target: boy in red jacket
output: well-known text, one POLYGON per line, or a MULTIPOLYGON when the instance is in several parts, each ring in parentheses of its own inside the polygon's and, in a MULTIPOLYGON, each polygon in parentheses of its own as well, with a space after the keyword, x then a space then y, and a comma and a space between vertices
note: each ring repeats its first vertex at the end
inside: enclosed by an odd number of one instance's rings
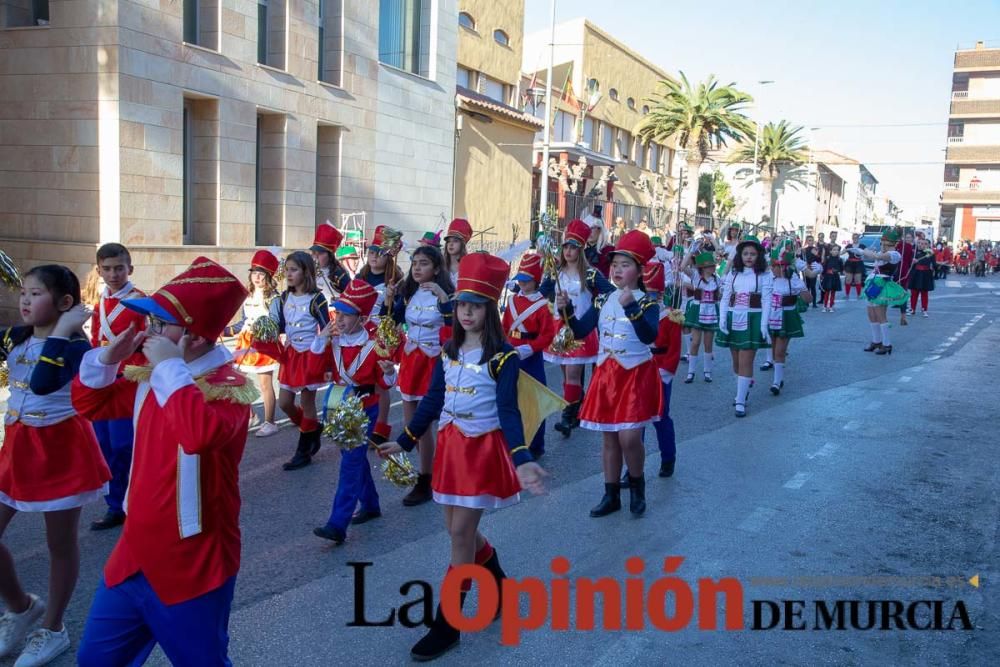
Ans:
POLYGON ((147 328, 139 333, 133 323, 109 345, 86 352, 72 387, 73 406, 89 419, 116 419, 135 414, 135 444, 130 484, 125 500, 127 522, 107 563, 92 605, 77 657, 82 667, 143 663, 158 642, 172 665, 228 664, 228 622, 240 557, 238 468, 246 441, 251 403, 258 395, 254 384, 234 369, 230 352, 216 341, 248 295, 240 280, 211 260, 201 257, 150 297, 122 301, 125 307, 146 316, 147 328), (141 348, 149 365, 127 367, 120 377, 119 366, 141 348))
POLYGON ((659 477, 671 477, 674 471, 676 455, 676 447, 674 425, 669 413, 672 381, 679 363, 681 347, 682 325, 670 318, 671 309, 663 303, 663 294, 665 287, 665 266, 657 262, 648 262, 643 271, 643 283, 647 295, 658 302, 660 306, 658 335, 652 347, 654 361, 658 368, 662 384, 663 396, 663 410, 660 421, 654 423, 661 459, 659 477))

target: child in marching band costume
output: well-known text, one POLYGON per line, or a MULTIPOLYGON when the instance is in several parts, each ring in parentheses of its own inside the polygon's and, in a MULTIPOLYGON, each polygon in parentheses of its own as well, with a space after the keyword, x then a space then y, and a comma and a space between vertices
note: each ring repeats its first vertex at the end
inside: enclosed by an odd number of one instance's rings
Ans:
POLYGON ((684 382, 690 384, 695 379, 699 349, 703 346, 703 368, 705 382, 712 382, 713 355, 713 338, 718 328, 721 287, 715 272, 716 268, 715 255, 711 252, 701 252, 694 255, 688 255, 682 266, 690 271, 683 275, 684 288, 689 300, 685 309, 684 326, 692 331, 692 342, 690 347, 688 372, 684 382))
MULTIPOLYGON (((106 346, 133 323, 141 330, 144 326, 144 318, 123 306, 122 300, 146 296, 143 292, 134 287, 130 279, 133 272, 131 256, 127 248, 117 242, 101 245, 97 252, 97 270, 105 286, 99 297, 91 319, 91 347, 106 346)), ((124 522, 125 514, 122 505, 128 484, 132 455, 134 433, 131 418, 94 421, 92 425, 112 475, 105 501, 107 505, 107 511, 103 517, 90 523, 91 530, 105 530, 119 526, 124 522)), ((142 355, 138 353, 129 363, 143 363, 142 355)))
POLYGON ((910 312, 915 315, 918 296, 921 303, 923 317, 928 317, 929 292, 934 290, 935 256, 927 240, 922 238, 917 241, 917 248, 908 283, 910 294, 910 312))
POLYGON ((724 277, 720 314, 720 324, 715 343, 731 350, 733 370, 737 377, 737 391, 734 403, 736 417, 745 417, 749 392, 753 379, 753 366, 756 350, 770 347, 769 321, 774 278, 768 270, 763 248, 755 236, 747 235, 737 246, 731 269, 724 277))
MULTIPOLYGON (((515 278, 519 291, 510 295, 504 310, 502 323, 508 341, 518 353, 521 369, 545 386, 546 381, 543 352, 551 343, 557 328, 547 300, 537 289, 542 279, 543 263, 540 255, 529 253, 523 256, 515 278)), ((545 426, 544 420, 531 441, 530 450, 536 460, 545 454, 544 441, 545 426)))
POLYGON ((346 288, 352 278, 341 265, 336 256, 337 251, 343 241, 343 234, 328 221, 316 228, 314 240, 310 250, 317 269, 315 280, 318 288, 322 293, 328 305, 332 304, 337 296, 346 288))
POLYGON ((240 372, 257 375, 264 411, 264 423, 256 432, 256 437, 268 437, 279 431, 274 419, 276 402, 273 384, 273 376, 279 365, 280 348, 277 343, 263 344, 255 342, 252 335, 253 326, 260 318, 269 316, 272 301, 278 297, 278 288, 274 278, 279 268, 279 259, 270 250, 260 250, 255 253, 251 261, 248 289, 249 295, 242 307, 240 320, 225 329, 224 335, 238 336, 234 358, 234 362, 240 372))
POLYGON ((311 255, 297 250, 287 257, 285 263, 285 280, 287 289, 271 303, 269 317, 277 324, 278 332, 287 335, 281 355, 281 364, 278 377, 280 387, 278 405, 300 430, 296 451, 291 459, 282 466, 288 471, 299 469, 309 465, 321 446, 321 428, 317 413, 316 393, 329 384, 330 366, 325 358, 310 354, 310 347, 317 336, 330 322, 328 302, 316 284, 316 270, 311 255), (295 404, 296 395, 300 395, 300 407, 295 404))
MULTIPOLYGON (((393 284, 386 289, 386 300, 392 303, 392 316, 397 323, 407 325, 407 334, 400 361, 398 385, 403 401, 404 423, 412 419, 422 398, 426 395, 431 382, 434 365, 441 352, 443 339, 450 337, 453 308, 451 297, 454 288, 449 273, 444 269, 442 253, 434 247, 423 245, 413 250, 409 275, 398 289, 393 284)), ((429 430, 419 442, 420 472, 415 488, 402 500, 405 506, 415 506, 431 500, 432 467, 434 459, 434 436, 429 430)))
POLYGON ((43 666, 68 649, 71 643, 62 619, 78 579, 79 565, 78 529, 82 505, 99 500, 106 492, 110 473, 89 422, 75 411, 70 398, 70 383, 90 346, 81 328, 91 315, 80 304, 80 286, 76 275, 62 265, 42 265, 23 275, 19 304, 24 325, 0 329, 0 360, 8 361, 10 394, 5 417, 5 434, 0 451, 0 539, 17 512, 43 512, 49 556, 49 591, 47 603, 22 589, 10 551, 0 542, 0 595, 7 610, 0 618, 0 657, 16 654, 27 641, 15 663, 19 667, 43 666), (40 620, 41 628, 32 629, 40 620))
MULTIPOLYGON (((567 300, 580 313, 586 312, 597 296, 611 292, 615 289, 602 274, 588 264, 584 254, 584 248, 590 233, 589 227, 581 220, 572 220, 564 231, 558 270, 558 292, 567 295, 567 300)), ((596 331, 591 331, 587 336, 578 338, 579 347, 571 352, 557 352, 550 349, 544 352, 544 361, 561 366, 563 377, 563 396, 568 404, 555 428, 567 438, 579 424, 579 412, 583 397, 583 375, 584 367, 595 362, 598 348, 598 337, 596 331)), ((556 281, 546 276, 538 290, 550 301, 555 300, 557 292, 556 281)), ((557 329, 563 325, 561 309, 556 310, 557 329)))
POLYGON ((610 273, 617 290, 601 297, 586 310, 579 313, 563 292, 556 299, 557 309, 570 312, 569 323, 575 335, 582 338, 596 330, 600 333, 597 367, 580 413, 580 423, 583 428, 602 432, 605 491, 601 501, 589 514, 593 517, 602 517, 621 509, 619 478, 622 473, 623 458, 629 470, 630 510, 635 517, 643 514, 646 508, 645 495, 643 428, 661 416, 663 399, 659 375, 650 346, 654 344, 659 328, 659 305, 642 292, 642 268, 655 254, 648 236, 639 230, 631 230, 622 237, 613 252, 610 273))
POLYGON ((877 250, 869 249, 852 251, 873 262, 874 270, 866 282, 864 293, 868 303, 867 312, 872 337, 870 345, 863 349, 867 352, 874 352, 878 355, 891 355, 893 349, 889 332, 890 327, 887 320, 887 311, 890 306, 894 307, 907 303, 907 291, 895 280, 903 254, 894 249, 901 238, 899 232, 894 229, 888 229, 883 232, 880 246, 889 250, 877 250))
MULTIPOLYGON (((484 510, 510 506, 518 501, 521 488, 540 493, 545 472, 533 459, 526 443, 516 394, 519 371, 518 353, 505 341, 497 305, 510 269, 505 261, 485 253, 472 253, 460 261, 454 332, 434 366, 430 388, 396 443, 379 446, 382 456, 411 449, 439 415, 442 425, 434 458, 433 499, 444 507, 445 521, 451 540, 450 568, 473 562, 492 572, 498 584, 506 577, 494 549, 478 528, 484 510)), ((448 624, 439 607, 429 632, 412 648, 411 656, 418 661, 432 660, 458 644, 461 633, 448 624)), ((463 581, 462 603, 472 581, 463 581)))
POLYGON ((378 423, 379 401, 377 387, 386 393, 396 382, 396 371, 392 361, 380 360, 376 351, 375 328, 367 322, 377 303, 378 294, 372 286, 363 280, 355 279, 333 305, 338 312, 336 320, 330 323, 313 343, 312 353, 328 356, 327 345, 332 343, 334 381, 348 386, 351 393, 359 397, 368 419, 368 442, 349 450, 342 450, 338 484, 330 516, 325 525, 314 529, 314 534, 340 545, 344 542, 348 524, 362 524, 381 515, 378 496, 367 457, 368 446, 377 430, 382 437, 378 444, 386 442, 388 424, 378 423))
POLYGON ((799 306, 800 302, 807 307, 812 298, 808 288, 795 269, 796 262, 794 252, 787 249, 775 248, 771 253, 771 265, 773 277, 773 287, 768 325, 772 340, 772 348, 769 355, 769 368, 773 368, 773 380, 770 390, 773 395, 778 396, 784 385, 783 379, 787 352, 790 339, 804 336, 803 326, 799 306))
POLYGON ((647 296, 659 305, 659 323, 657 336, 652 346, 653 359, 659 372, 663 397, 663 408, 659 421, 654 422, 658 446, 661 457, 659 477, 670 477, 674 473, 676 457, 676 441, 673 421, 670 415, 670 402, 673 378, 676 373, 680 357, 681 347, 682 325, 670 317, 671 309, 662 299, 666 284, 666 267, 659 262, 649 261, 643 271, 643 283, 647 296))
POLYGON ((825 312, 834 312, 836 294, 841 290, 841 273, 844 269, 844 263, 841 258, 839 245, 832 243, 828 247, 827 254, 822 267, 821 287, 825 312))
MULTIPOLYGON (((466 256, 468 252, 467 247, 472 238, 473 232, 471 225, 467 220, 456 218, 449 225, 443 239, 445 243, 444 254, 444 268, 451 278, 452 285, 456 284, 461 259, 466 256)), ((425 245, 431 245, 436 237, 427 233, 424 238, 425 245)))
POLYGON ((71 391, 74 406, 91 419, 135 415, 136 442, 124 530, 106 565, 93 602, 76 659, 82 667, 143 664, 158 643, 172 665, 228 664, 228 622, 240 560, 240 498, 238 470, 246 442, 251 404, 258 395, 251 381, 233 368, 230 352, 216 341, 248 295, 240 280, 211 260, 199 256, 188 269, 147 298, 128 300, 125 306, 148 317, 147 329, 139 334, 131 326, 109 346, 86 353, 71 391), (122 378, 117 367, 141 346, 149 365, 127 368, 122 378))

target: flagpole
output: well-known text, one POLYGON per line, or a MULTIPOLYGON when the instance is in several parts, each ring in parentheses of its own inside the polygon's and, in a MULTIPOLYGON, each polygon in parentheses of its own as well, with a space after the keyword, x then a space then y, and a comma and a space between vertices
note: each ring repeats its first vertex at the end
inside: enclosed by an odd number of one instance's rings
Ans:
POLYGON ((554 51, 556 4, 556 0, 551 0, 550 39, 550 49, 546 80, 545 113, 543 118, 544 126, 544 135, 541 165, 539 203, 538 215, 540 220, 547 210, 548 178, 548 164, 550 157, 551 127, 550 117, 552 113, 552 81, 554 62, 554 51))

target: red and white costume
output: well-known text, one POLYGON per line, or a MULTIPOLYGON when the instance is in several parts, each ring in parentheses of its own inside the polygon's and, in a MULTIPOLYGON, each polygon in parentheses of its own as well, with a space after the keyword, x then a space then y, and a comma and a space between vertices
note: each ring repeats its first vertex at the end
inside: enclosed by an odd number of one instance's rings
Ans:
POLYGON ((311 354, 310 349, 320 330, 329 322, 322 317, 329 312, 322 294, 295 294, 288 292, 284 297, 275 301, 272 305, 272 318, 275 309, 280 308, 283 316, 275 319, 284 323, 283 329, 279 327, 286 337, 278 378, 281 389, 296 392, 306 389, 313 391, 320 390, 328 385, 332 377, 329 357, 311 354))
POLYGON ((273 372, 279 368, 279 361, 263 351, 256 349, 252 334, 253 325, 259 318, 268 316, 270 308, 270 300, 265 300, 263 290, 255 290, 246 300, 242 307, 242 317, 232 328, 238 332, 236 348, 234 355, 234 363, 242 372, 259 374, 273 372))
POLYGON ((407 326, 407 334, 405 343, 402 349, 399 372, 399 390, 404 401, 418 401, 427 393, 434 365, 441 352, 442 339, 448 330, 450 337, 450 327, 435 295, 431 291, 418 289, 405 305, 405 319, 407 326))
POLYGON ((536 353, 543 352, 550 343, 557 330, 557 325, 551 310, 550 303, 540 292, 536 291, 530 295, 514 294, 508 298, 502 321, 503 327, 509 341, 515 348, 522 360, 536 353))
MULTIPOLYGON (((575 312, 584 313, 592 306, 594 295, 587 283, 587 275, 581 276, 561 269, 558 274, 559 290, 565 293, 573 305, 575 312)), ((547 349, 544 353, 544 358, 547 362, 558 365, 584 365, 593 363, 597 360, 598 344, 598 336, 595 330, 582 339, 581 346, 569 353, 560 354, 547 349)), ((563 326, 561 315, 558 311, 554 314, 557 330, 563 326)))
POLYGON ((328 340, 318 337, 312 345, 312 353, 325 356, 332 354, 327 349, 327 342, 332 342, 333 380, 336 384, 353 386, 362 399, 363 408, 368 408, 378 403, 378 396, 374 390, 388 391, 395 385, 396 373, 385 377, 377 362, 381 359, 375 351, 375 327, 369 324, 352 334, 334 336, 328 340))
MULTIPOLYGON (((145 317, 126 308, 121 302, 126 299, 132 299, 146 296, 144 292, 134 287, 129 281, 122 289, 112 294, 106 286, 103 291, 91 318, 91 347, 97 347, 106 346, 116 337, 128 328, 130 324, 134 324, 137 330, 145 329, 145 317)), ((137 352, 133 357, 125 362, 122 367, 129 364, 141 364, 145 362, 140 352, 137 352)))

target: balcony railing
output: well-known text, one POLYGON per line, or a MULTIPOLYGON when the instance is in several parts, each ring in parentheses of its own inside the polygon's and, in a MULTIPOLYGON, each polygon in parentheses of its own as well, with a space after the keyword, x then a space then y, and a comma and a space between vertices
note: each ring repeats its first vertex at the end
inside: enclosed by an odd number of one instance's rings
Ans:
POLYGON ((944 190, 958 190, 960 185, 959 182, 944 182, 944 190))
POLYGON ((949 144, 959 144, 964 142, 964 136, 951 136, 947 138, 949 144))
POLYGON ((968 89, 963 91, 952 91, 952 99, 966 99, 968 96, 968 89))

